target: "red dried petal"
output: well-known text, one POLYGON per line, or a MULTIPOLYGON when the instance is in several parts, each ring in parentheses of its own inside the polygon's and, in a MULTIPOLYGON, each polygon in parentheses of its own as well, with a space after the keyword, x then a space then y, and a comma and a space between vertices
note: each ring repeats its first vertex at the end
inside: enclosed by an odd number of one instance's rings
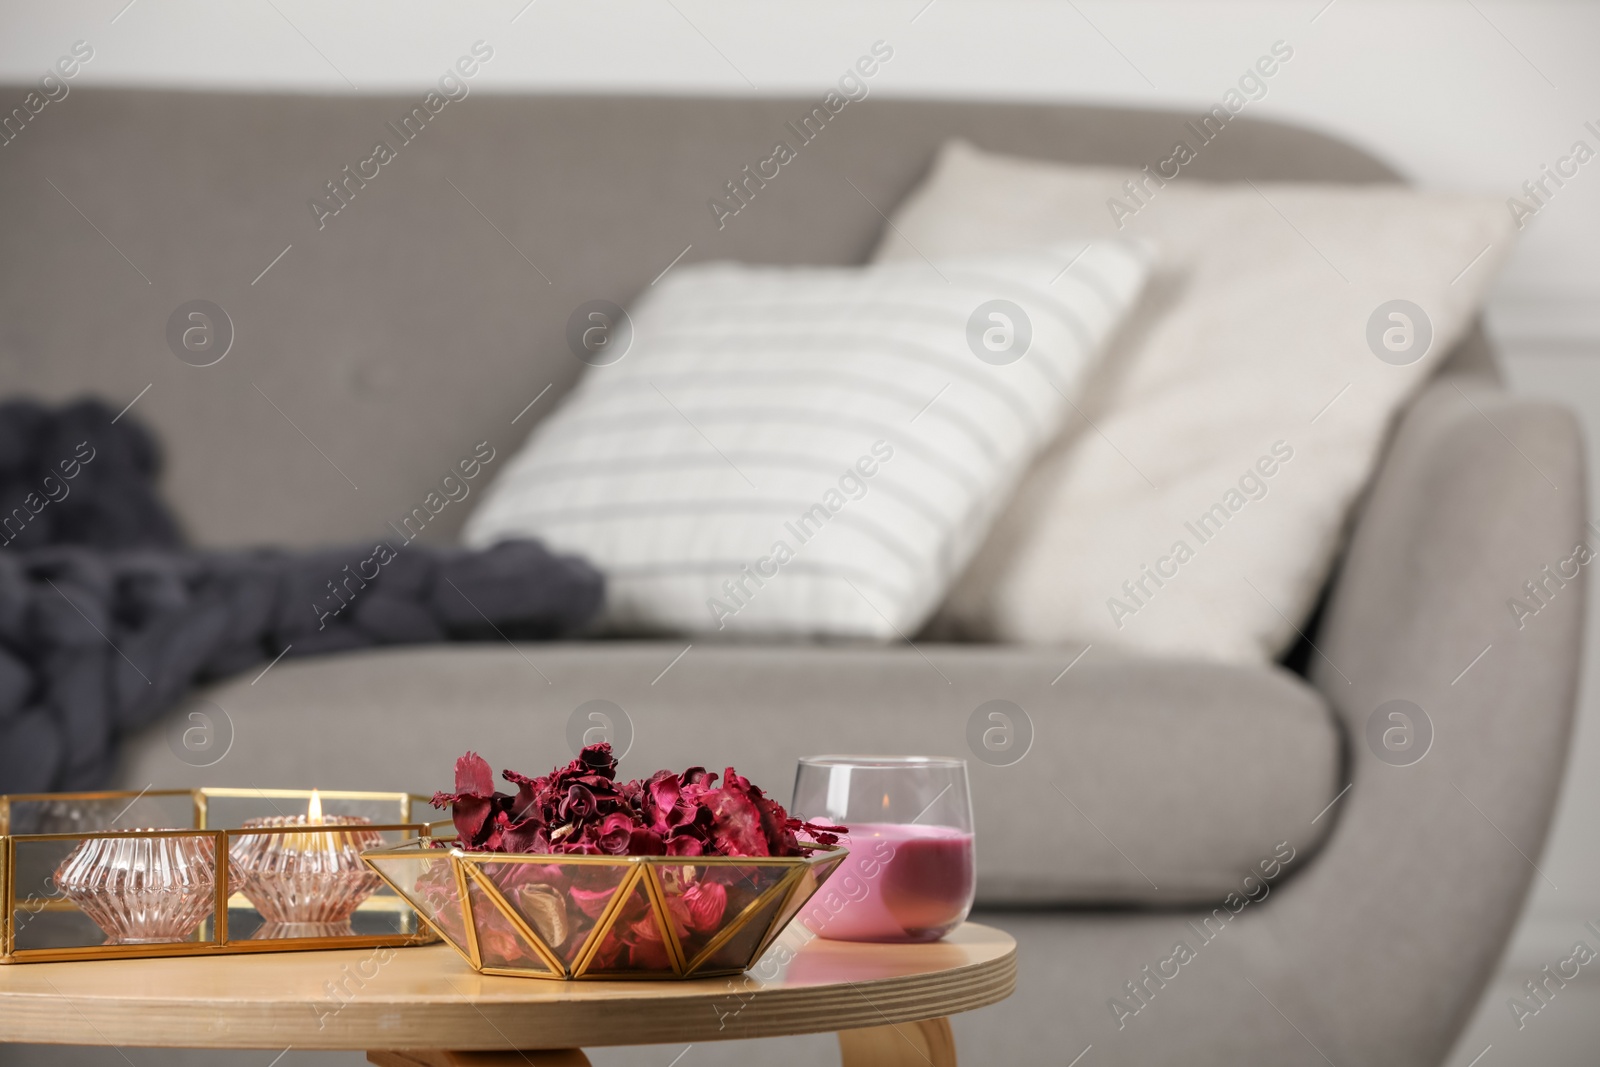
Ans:
POLYGON ((667 853, 666 843, 661 835, 648 829, 635 829, 631 831, 627 851, 627 855, 663 855, 667 853))
POLYGON ((609 743, 603 742, 595 745, 586 746, 581 750, 578 759, 573 763, 574 768, 582 767, 581 773, 595 774, 608 779, 614 779, 617 765, 609 743))
POLYGON ((680 899, 686 912, 683 919, 689 927, 699 933, 711 933, 719 927, 727 907, 727 893, 725 885, 715 882, 700 882, 687 889, 680 899))
POLYGON ((668 840, 666 850, 668 855, 681 856, 699 856, 705 854, 705 848, 701 841, 691 836, 684 835, 682 836, 675 836, 668 840))
POLYGON ((489 799, 471 795, 454 797, 452 808, 452 819, 461 842, 468 847, 477 848, 493 813, 493 805, 489 799))
POLYGON ((575 886, 568 890, 573 902, 583 914, 591 918, 597 918, 603 911, 615 892, 614 888, 605 888, 597 890, 590 890, 575 886))
POLYGON ((491 768, 487 761, 473 751, 468 751, 456 761, 455 777, 457 794, 485 797, 493 796, 496 791, 491 768))
POLYGON ((713 840, 721 854, 736 856, 765 856, 771 854, 768 842, 762 827, 761 812, 751 797, 735 788, 725 788, 706 795, 705 800, 714 817, 713 840))
POLYGON ((634 827, 632 819, 626 815, 616 813, 607 816, 600 825, 598 832, 593 841, 602 852, 616 855, 627 854, 634 827))

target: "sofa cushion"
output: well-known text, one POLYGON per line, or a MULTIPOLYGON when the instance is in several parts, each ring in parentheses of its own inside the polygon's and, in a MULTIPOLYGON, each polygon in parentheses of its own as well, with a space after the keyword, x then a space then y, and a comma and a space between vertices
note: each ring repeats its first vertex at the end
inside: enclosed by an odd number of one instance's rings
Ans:
POLYGON ((1288 648, 1312 608, 1340 546, 1348 510, 1372 475, 1390 422, 1470 327, 1491 280, 1512 249, 1517 230, 1497 197, 1375 185, 1182 181, 1120 168, 1071 166, 986 152, 956 140, 943 149, 931 175, 896 211, 877 258, 903 262, 1013 252, 1064 236, 1139 237, 1158 245, 1163 261, 1067 433, 1045 450, 940 614, 940 635, 1010 642, 1085 642, 1150 655, 1267 663, 1288 648))
POLYGON ((1306 857, 1339 811, 1313 821, 1342 789, 1339 734, 1318 694, 1281 669, 1116 658, 1100 650, 977 649, 963 646, 708 646, 639 642, 413 647, 283 663, 209 688, 127 746, 120 781, 125 788, 202 785, 407 789, 427 793, 450 785, 454 757, 470 747, 494 765, 536 774, 572 757, 569 740, 610 723, 628 775, 703 763, 718 771, 730 764, 787 803, 798 756, 823 752, 924 753, 966 757, 970 766, 977 825, 980 901, 992 903, 1207 903, 1235 890, 1285 840, 1306 857), (190 712, 204 712, 232 742, 220 762, 199 768, 176 757, 190 712))
POLYGON ((1057 433, 1111 332, 1137 295, 1145 274, 1145 250, 1130 242, 1102 241, 989 259, 851 267, 790 268, 722 263, 681 267, 632 306, 630 329, 594 311, 597 359, 576 389, 504 467, 463 531, 467 543, 482 548, 506 538, 531 537, 594 562, 607 576, 606 621, 613 632, 851 636, 890 640, 919 628, 940 602, 1037 451, 1057 433))

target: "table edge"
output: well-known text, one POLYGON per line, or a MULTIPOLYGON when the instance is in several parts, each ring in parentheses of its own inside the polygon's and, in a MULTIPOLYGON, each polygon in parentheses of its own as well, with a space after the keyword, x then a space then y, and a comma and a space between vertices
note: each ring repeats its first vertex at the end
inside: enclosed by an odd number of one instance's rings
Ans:
POLYGON ((69 998, 41 1013, 27 1009, 55 1001, 49 994, 0 994, 0 1042, 140 1047, 278 1049, 288 1042, 301 1049, 338 1050, 449 1048, 466 1051, 584 1047, 715 1041, 828 1032, 945 1017, 988 1006, 1010 996, 1016 985, 1016 941, 1007 934, 1010 945, 995 957, 942 971, 797 988, 753 990, 731 1016, 719 1012, 712 1000, 703 1000, 718 1023, 684 1027, 685 1018, 634 1010, 652 1002, 628 999, 552 1001, 531 1012, 527 1001, 479 1001, 474 1004, 482 1023, 475 1034, 459 1034, 458 1002, 425 1003, 363 1002, 358 997, 323 1019, 320 1030, 286 1025, 280 1000, 234 1008, 223 1025, 208 1027, 191 1018, 183 1031, 170 1030, 171 999, 122 998, 94 1003, 93 1021, 69 998), (619 1015, 629 1020, 625 1033, 614 1024, 619 1015))

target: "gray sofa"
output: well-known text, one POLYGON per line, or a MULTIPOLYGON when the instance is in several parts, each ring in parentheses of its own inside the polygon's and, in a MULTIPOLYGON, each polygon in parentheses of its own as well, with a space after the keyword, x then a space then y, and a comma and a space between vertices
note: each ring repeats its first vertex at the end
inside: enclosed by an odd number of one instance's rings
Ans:
MULTIPOLYGON (((1080 649, 927 644, 727 646, 683 641, 429 647, 285 662, 198 693, 188 708, 224 713, 232 747, 209 768, 179 759, 164 727, 127 739, 121 786, 228 784, 436 789, 465 747, 529 772, 568 758, 567 721, 579 703, 606 698, 625 711, 634 737, 624 770, 726 762, 784 794, 797 756, 817 750, 967 754, 967 717, 988 699, 1012 700, 1032 719, 1032 750, 1010 767, 973 760, 983 918, 1019 935, 1021 980, 1011 1000, 955 1021, 964 1062, 1052 1064, 1150 1064, 1436 1064, 1445 1057, 1495 966, 1532 878, 1562 772, 1577 675, 1584 586, 1574 579, 1520 629, 1505 602, 1587 534, 1579 440, 1570 414, 1502 389, 1484 336, 1476 332, 1398 422, 1305 648, 1305 672, 1078 655, 1080 649), (1430 752, 1410 767, 1382 762, 1367 739, 1373 710, 1397 697, 1421 706, 1433 725, 1430 752), (1146 978, 1182 939, 1195 953, 1168 982, 1146 978), (1256 876, 1290 854, 1270 888, 1256 876)), ((708 206, 810 101, 474 96, 447 106, 332 218, 307 207, 416 102, 406 98, 213 95, 77 89, 37 117, 0 158, 6 241, 0 264, 0 347, 5 389, 61 398, 93 391, 155 425, 169 448, 164 490, 201 544, 321 544, 379 537, 480 440, 506 456, 584 369, 563 342, 568 314, 589 299, 628 301, 672 263, 718 258, 787 263, 859 263, 945 136, 1031 157, 1137 166, 1161 157, 1187 115, 1099 108, 873 100, 851 105, 736 217, 719 221, 708 206), (221 304, 236 330, 228 356, 204 369, 179 361, 164 341, 168 314, 194 297, 221 304)), ((1193 178, 1398 181, 1389 167, 1354 147, 1307 130, 1240 118, 1191 167, 1193 178)), ((115 1051, 9 1048, 6 1063, 123 1063, 115 1051)), ((824 1037, 762 1043, 760 1062, 828 1062, 824 1037)), ((263 1063, 271 1056, 128 1052, 138 1062, 263 1063)), ((445 508, 424 537, 448 543, 476 498, 445 508)), ((667 1063, 679 1050, 597 1051, 596 1063, 667 1063)), ((727 1062, 751 1049, 700 1047, 692 1063, 727 1062)), ((292 1051, 283 1067, 325 1058, 292 1051)))

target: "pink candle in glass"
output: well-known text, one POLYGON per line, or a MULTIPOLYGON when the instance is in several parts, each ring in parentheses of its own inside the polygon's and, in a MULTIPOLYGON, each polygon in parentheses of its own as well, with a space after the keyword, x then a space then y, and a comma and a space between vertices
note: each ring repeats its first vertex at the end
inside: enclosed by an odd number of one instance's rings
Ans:
POLYGON ((852 941, 932 941, 941 937, 963 922, 973 902, 975 877, 973 833, 949 827, 899 823, 850 824, 850 833, 841 840, 850 853, 800 917, 809 931, 825 938, 852 941))

